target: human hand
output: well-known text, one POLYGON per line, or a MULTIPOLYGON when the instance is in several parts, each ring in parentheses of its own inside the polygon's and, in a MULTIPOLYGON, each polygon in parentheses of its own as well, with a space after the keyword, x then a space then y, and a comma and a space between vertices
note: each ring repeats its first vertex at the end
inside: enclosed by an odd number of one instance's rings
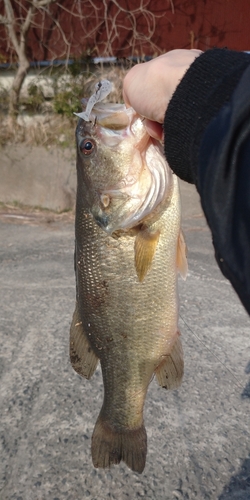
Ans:
POLYGON ((138 114, 145 118, 144 123, 150 135, 157 139, 163 139, 163 134, 162 125, 167 107, 176 88, 191 64, 203 51, 194 49, 190 50, 177 49, 162 55, 145 63, 138 64, 131 69, 124 78, 123 89, 123 93, 124 101, 127 106, 132 106, 138 114))

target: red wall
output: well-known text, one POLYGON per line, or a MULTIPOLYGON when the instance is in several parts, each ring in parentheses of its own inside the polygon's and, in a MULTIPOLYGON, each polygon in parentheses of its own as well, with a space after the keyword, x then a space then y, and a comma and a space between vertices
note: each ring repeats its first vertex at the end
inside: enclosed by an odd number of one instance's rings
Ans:
MULTIPOLYGON (((189 48, 193 47, 205 50, 211 47, 226 47, 237 50, 250 50, 250 0, 193 0, 143 0, 144 9, 139 9, 142 0, 119 0, 116 5, 113 0, 106 0, 107 8, 106 13, 107 23, 104 19, 104 6, 102 0, 80 0, 76 1, 68 0, 62 0, 56 4, 50 6, 50 14, 38 13, 34 19, 34 25, 28 36, 27 47, 30 60, 47 60, 72 56, 78 57, 85 54, 95 55, 125 57, 132 55, 153 55, 176 48, 189 48), (155 27, 149 43, 146 38, 150 34, 148 26, 152 27, 152 14, 155 18, 155 27), (133 37, 133 21, 137 28, 137 38, 133 37), (107 30, 112 38, 108 44, 107 30), (117 5, 130 13, 125 14, 117 5), (60 23, 61 29, 57 28, 60 23)), ((15 60, 16 56, 14 51, 8 43, 4 29, 0 27, 0 62, 15 60)), ((26 0, 21 0, 24 9, 20 8, 20 1, 12 0, 17 16, 24 15, 25 9, 29 4, 26 0)), ((0 13, 4 13, 3 1, 0 1, 0 13)))
POLYGON ((170 49, 180 47, 190 48, 193 40, 193 47, 205 50, 214 46, 222 47, 226 46, 231 49, 238 50, 250 50, 250 0, 245 0, 178 0, 174 1, 175 13, 167 15, 173 24, 165 38, 165 42, 167 39, 170 49))

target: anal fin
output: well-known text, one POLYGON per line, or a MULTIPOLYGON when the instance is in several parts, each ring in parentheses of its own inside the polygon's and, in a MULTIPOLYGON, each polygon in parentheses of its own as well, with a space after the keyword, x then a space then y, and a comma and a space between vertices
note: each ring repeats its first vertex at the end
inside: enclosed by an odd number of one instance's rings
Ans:
POLYGON ((168 389, 175 389, 179 387, 182 381, 184 369, 183 353, 181 341, 178 335, 173 345, 172 349, 168 355, 164 356, 164 360, 160 364, 155 371, 156 377, 158 382, 161 387, 168 389))
POLYGON ((72 320, 70 331, 70 359, 72 366, 77 373, 82 376, 88 379, 92 376, 96 368, 98 362, 98 358, 94 352, 83 329, 82 321, 81 321, 78 309, 77 302, 76 305, 72 320))

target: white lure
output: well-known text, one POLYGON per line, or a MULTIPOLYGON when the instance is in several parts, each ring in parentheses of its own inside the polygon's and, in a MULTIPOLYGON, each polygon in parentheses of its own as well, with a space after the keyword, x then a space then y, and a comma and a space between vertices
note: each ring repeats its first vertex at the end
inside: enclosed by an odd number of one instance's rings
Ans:
POLYGON ((77 116, 82 119, 86 121, 90 121, 90 117, 92 110, 96 103, 100 102, 101 101, 107 97, 110 93, 112 89, 112 84, 110 81, 106 80, 100 80, 95 86, 95 92, 88 100, 87 107, 86 105, 86 110, 80 113, 73 113, 77 116))

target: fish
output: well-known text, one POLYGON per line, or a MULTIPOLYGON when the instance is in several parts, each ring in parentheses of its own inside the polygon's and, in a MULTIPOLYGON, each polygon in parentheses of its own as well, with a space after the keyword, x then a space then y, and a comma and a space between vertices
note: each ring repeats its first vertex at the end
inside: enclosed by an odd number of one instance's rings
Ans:
POLYGON ((172 172, 164 157, 162 144, 149 136, 143 124, 143 119, 131 108, 126 108, 124 104, 101 102, 96 97, 88 107, 88 99, 83 100, 83 111, 79 116, 76 132, 77 162, 77 186, 75 220, 75 252, 76 304, 70 330, 70 359, 75 372, 88 379, 93 375, 100 360, 104 389, 104 400, 92 434, 91 449, 93 465, 97 468, 105 468, 123 461, 133 471, 142 473, 145 467, 147 451, 147 437, 143 416, 143 409, 149 384, 155 375, 160 386, 166 389, 178 389, 183 377, 183 353, 178 325, 178 300, 177 277, 179 271, 184 279, 187 274, 186 246, 181 227, 181 211, 178 179, 172 172))

